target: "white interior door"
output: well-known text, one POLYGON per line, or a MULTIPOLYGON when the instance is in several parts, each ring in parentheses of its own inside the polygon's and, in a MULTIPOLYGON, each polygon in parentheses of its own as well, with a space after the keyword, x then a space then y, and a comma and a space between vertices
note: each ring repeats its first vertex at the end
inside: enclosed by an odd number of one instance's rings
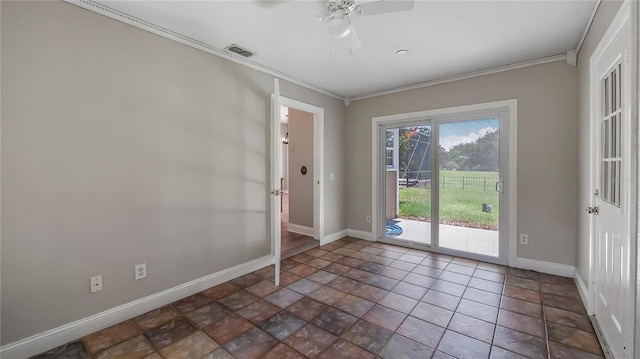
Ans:
POLYGON ((633 340, 629 335, 632 318, 630 304, 631 283, 630 223, 633 209, 630 205, 632 195, 631 182, 633 166, 632 148, 631 105, 630 91, 632 78, 629 58, 631 43, 630 21, 621 30, 599 58, 592 62, 592 74, 597 82, 595 88, 596 104, 592 118, 593 122, 595 149, 594 163, 596 187, 594 193, 595 208, 588 208, 589 212, 594 214, 595 234, 595 276, 595 315, 607 342, 615 358, 624 358, 628 341, 633 340))
POLYGON ((275 263, 275 285, 278 286, 280 277, 281 243, 280 205, 281 205, 280 197, 282 194, 280 187, 280 181, 282 170, 282 155, 280 127, 281 123, 281 112, 279 85, 279 80, 274 78, 274 93, 272 96, 272 112, 270 138, 270 154, 272 163, 270 171, 270 189, 271 229, 272 251, 275 263))

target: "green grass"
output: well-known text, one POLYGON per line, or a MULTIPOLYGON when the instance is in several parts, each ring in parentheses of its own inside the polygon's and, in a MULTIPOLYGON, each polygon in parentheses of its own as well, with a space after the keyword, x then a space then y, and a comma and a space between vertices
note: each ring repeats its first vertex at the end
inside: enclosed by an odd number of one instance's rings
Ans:
MULTIPOLYGON (((441 223, 470 227, 496 230, 498 225, 498 196, 494 189, 498 173, 491 172, 441 171, 440 176, 445 178, 444 189, 441 182, 439 209, 441 223), (482 212, 482 203, 493 205, 492 211, 488 213, 482 212), (463 176, 466 180, 463 190, 463 176)), ((431 205, 431 188, 417 187, 410 187, 399 190, 400 200, 400 216, 405 218, 430 221, 431 205)))

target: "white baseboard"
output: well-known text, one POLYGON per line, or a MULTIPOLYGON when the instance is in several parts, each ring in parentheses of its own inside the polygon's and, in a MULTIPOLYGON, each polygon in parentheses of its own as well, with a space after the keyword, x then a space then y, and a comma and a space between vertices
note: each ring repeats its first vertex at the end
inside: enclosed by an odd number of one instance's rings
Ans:
POLYGON ((320 245, 324 245, 343 238, 347 236, 349 232, 345 229, 334 233, 329 235, 324 236, 323 240, 321 241, 320 245))
POLYGON ((360 239, 371 241, 375 241, 375 239, 373 235, 373 233, 364 231, 355 230, 351 229, 347 229, 348 236, 360 239))
POLYGON ((522 269, 532 270, 543 273, 566 277, 573 278, 575 271, 575 267, 570 265, 562 264, 551 262, 542 261, 531 259, 518 257, 516 260, 516 267, 522 269))
POLYGON ((588 300, 589 296, 589 292, 587 287, 586 284, 578 271, 576 270, 575 272, 574 279, 579 293, 582 300, 583 304, 587 310, 588 314, 591 315, 593 314, 590 307, 590 301, 588 300))
POLYGON ((116 307, 79 320, 47 331, 19 341, 0 347, 0 358, 7 359, 30 357, 81 338, 87 335, 124 321, 222 283, 249 273, 274 263, 274 256, 268 255, 194 280, 160 292, 116 307))
POLYGON ((314 229, 311 227, 303 226, 295 224, 289 223, 288 223, 287 227, 287 231, 294 233, 300 234, 312 237, 314 237, 314 229))

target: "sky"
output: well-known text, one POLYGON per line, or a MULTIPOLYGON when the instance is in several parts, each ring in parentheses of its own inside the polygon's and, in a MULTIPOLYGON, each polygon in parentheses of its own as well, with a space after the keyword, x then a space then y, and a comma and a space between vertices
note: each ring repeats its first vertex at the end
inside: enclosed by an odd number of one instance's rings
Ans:
POLYGON ((469 143, 474 141, 488 133, 493 132, 499 129, 499 120, 496 118, 487 119, 464 121, 459 121, 448 123, 441 123, 439 128, 440 134, 440 145, 447 150, 456 145, 464 143, 469 143))

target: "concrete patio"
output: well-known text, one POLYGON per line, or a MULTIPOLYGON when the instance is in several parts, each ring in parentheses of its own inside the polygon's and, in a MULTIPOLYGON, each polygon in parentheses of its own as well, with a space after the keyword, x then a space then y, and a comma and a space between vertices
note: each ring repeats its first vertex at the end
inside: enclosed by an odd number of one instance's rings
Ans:
MULTIPOLYGON (((499 244, 498 231, 487 230, 440 224, 440 247, 497 257, 499 253, 499 244)), ((392 221, 403 229, 403 233, 393 238, 396 238, 420 243, 431 244, 431 223, 427 222, 398 218, 392 221)))

